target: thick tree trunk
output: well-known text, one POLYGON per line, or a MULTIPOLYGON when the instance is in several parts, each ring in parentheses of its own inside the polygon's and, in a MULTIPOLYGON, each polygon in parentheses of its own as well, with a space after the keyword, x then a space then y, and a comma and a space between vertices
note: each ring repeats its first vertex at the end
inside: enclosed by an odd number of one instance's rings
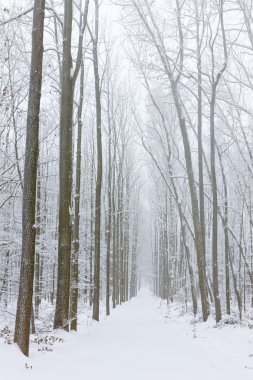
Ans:
POLYGON ((40 244, 41 226, 41 178, 40 180, 41 174, 40 167, 38 164, 37 175, 38 176, 37 183, 37 191, 36 214, 36 223, 37 227, 36 232, 36 245, 35 268, 35 277, 34 292, 35 318, 38 318, 39 312, 39 308, 41 301, 41 246, 40 244))
POLYGON ((59 210, 58 265, 58 272, 57 291, 56 306, 54 322, 54 328, 62 328, 69 331, 69 309, 70 287, 70 273, 71 251, 71 214, 72 172, 72 125, 73 103, 73 85, 71 75, 72 64, 71 47, 72 25, 72 5, 72 0, 65 0, 64 5, 64 22, 63 45, 62 81, 60 112, 60 156, 59 169, 60 173, 59 186, 59 210))
POLYGON ((26 144, 24 174, 23 202, 22 219, 22 249, 20 278, 19 293, 18 298, 14 340, 19 346, 22 352, 27 356, 29 355, 29 346, 30 324, 32 309, 34 270, 36 235, 35 217, 36 203, 36 191, 37 169, 39 146, 39 121, 42 78, 43 46, 45 0, 34 0, 33 20, 32 43, 32 50, 29 93, 27 117, 26 144))

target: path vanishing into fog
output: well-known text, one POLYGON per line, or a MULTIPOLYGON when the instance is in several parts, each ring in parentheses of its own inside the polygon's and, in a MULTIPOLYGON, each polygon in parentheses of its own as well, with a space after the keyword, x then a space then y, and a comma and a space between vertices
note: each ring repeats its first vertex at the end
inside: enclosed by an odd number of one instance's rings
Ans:
MULTIPOLYGON (((24 364, 27 360, 23 356, 17 360, 17 351, 13 352, 13 360, 9 364, 9 371, 6 366, 9 358, 0 359, 1 366, 5 362, 1 378, 5 380, 21 380, 25 379, 44 380, 152 380, 160 379, 183 380, 247 380, 253 378, 253 360, 250 356, 253 351, 253 333, 250 329, 229 326, 222 329, 212 328, 213 324, 208 325, 198 324, 197 329, 183 318, 176 318, 170 315, 166 319, 159 307, 159 300, 153 297, 147 289, 143 289, 136 298, 112 311, 112 315, 98 324, 94 322, 90 331, 69 334, 65 333, 65 342, 55 346, 54 351, 44 354, 33 351, 28 363, 33 369, 26 369, 24 364)), ((17 348, 11 347, 10 353, 17 348)))

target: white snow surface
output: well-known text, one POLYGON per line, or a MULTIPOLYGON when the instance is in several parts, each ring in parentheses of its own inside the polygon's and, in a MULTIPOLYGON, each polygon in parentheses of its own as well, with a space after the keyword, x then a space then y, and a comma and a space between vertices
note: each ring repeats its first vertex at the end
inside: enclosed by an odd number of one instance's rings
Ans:
POLYGON ((244 380, 253 379, 253 337, 253 331, 245 327, 230 325, 220 328, 215 327, 214 321, 210 320, 205 323, 192 323, 189 316, 179 316, 175 309, 171 307, 165 311, 164 305, 156 298, 152 296, 148 289, 142 289, 137 297, 112 311, 112 315, 98 323, 94 322, 89 326, 83 323, 76 334, 56 331, 54 335, 64 339, 64 343, 56 343, 52 352, 42 352, 37 350, 39 346, 33 343, 31 347, 30 358, 23 356, 15 345, 9 345, 0 340, 0 379, 7 380, 54 380, 152 380, 161 379, 184 380, 244 380))

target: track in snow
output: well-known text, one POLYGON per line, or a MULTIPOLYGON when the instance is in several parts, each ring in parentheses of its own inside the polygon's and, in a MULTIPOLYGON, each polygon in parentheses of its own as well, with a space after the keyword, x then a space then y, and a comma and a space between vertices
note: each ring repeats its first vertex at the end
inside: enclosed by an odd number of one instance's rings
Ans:
MULTIPOLYGON (((80 333, 66 334, 66 343, 56 346, 53 353, 37 354, 29 359, 34 368, 27 370, 20 366, 26 359, 19 360, 14 366, 10 366, 9 371, 4 372, 3 380, 21 380, 25 379, 44 380, 152 380, 158 379, 179 380, 247 380, 253 378, 253 371, 250 367, 251 360, 253 368, 253 358, 249 359, 249 350, 252 346, 246 334, 253 334, 249 330, 237 328, 210 329, 211 336, 200 336, 195 339, 192 332, 193 327, 181 320, 170 320, 166 323, 158 307, 158 302, 147 289, 143 289, 135 299, 119 307, 113 311, 111 316, 91 330, 89 334, 80 333), (249 368, 244 368, 247 363, 249 368)), ((15 351, 15 359, 17 356, 17 351, 15 351)))

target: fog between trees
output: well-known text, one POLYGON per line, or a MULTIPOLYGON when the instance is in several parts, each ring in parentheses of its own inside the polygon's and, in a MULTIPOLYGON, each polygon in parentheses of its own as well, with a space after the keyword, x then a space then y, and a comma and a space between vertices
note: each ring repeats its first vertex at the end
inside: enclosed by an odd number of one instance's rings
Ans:
POLYGON ((35 0, 3 2, 1 6, 0 109, 1 128, 0 171, 0 313, 15 314, 15 340, 25 354, 29 355, 29 336, 32 331, 61 328, 67 331, 78 329, 78 315, 83 313, 87 304, 93 309, 93 319, 99 321, 102 301, 106 301, 106 315, 110 314, 111 309, 135 296, 142 281, 148 282, 156 295, 169 302, 179 302, 205 321, 214 313, 217 323, 225 316, 242 319, 253 305, 253 255, 252 182, 253 169, 252 132, 252 99, 253 10, 249 0, 213 0, 125 1, 116 2, 35 0))

